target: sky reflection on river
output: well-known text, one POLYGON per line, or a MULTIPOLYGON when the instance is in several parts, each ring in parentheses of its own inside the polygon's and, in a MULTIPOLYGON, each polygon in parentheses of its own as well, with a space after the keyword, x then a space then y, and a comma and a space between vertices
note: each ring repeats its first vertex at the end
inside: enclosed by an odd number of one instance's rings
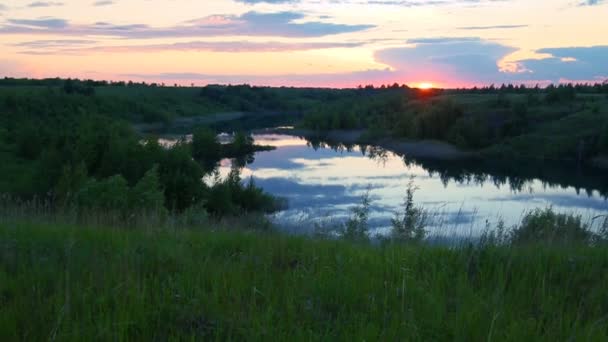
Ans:
MULTIPOLYGON (((390 220, 399 209, 405 196, 407 184, 412 176, 418 189, 415 194, 415 202, 431 212, 435 233, 439 234, 467 236, 478 232, 486 226, 486 220, 493 226, 502 218, 508 226, 519 222, 527 210, 551 206, 558 211, 576 212, 587 218, 604 213, 608 210, 608 204, 597 191, 591 191, 590 195, 583 191, 578 194, 574 188, 551 187, 538 180, 531 180, 518 190, 513 190, 510 184, 496 185, 491 180, 459 182, 453 180, 446 182, 437 175, 430 174, 424 167, 414 165, 406 166, 402 157, 389 152, 381 159, 373 159, 363 154, 358 146, 349 151, 336 151, 324 146, 314 150, 304 139, 285 135, 257 135, 255 143, 276 146, 277 150, 257 153, 254 162, 246 166, 241 173, 243 178, 253 177, 257 185, 270 193, 287 199, 289 208, 273 215, 273 219, 286 229, 307 234, 315 225, 328 226, 338 223, 348 217, 350 208, 359 203, 363 194, 369 190, 373 201, 370 225, 379 232, 385 231, 390 225, 390 220)), ((230 171, 231 160, 223 160, 220 165, 220 174, 225 175, 230 171)))

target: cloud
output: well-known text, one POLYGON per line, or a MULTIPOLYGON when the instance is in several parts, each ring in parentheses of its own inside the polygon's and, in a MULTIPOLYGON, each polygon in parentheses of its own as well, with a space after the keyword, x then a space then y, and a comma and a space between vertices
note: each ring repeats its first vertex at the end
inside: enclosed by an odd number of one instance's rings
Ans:
POLYGON ((461 83, 479 83, 492 82, 502 76, 497 63, 503 58, 516 50, 515 48, 473 37, 467 37, 441 38, 426 38, 409 40, 408 44, 416 44, 412 46, 380 50, 376 54, 376 60, 389 66, 403 79, 426 80, 447 84, 457 81, 461 83))
POLYGON ((93 44, 97 42, 93 40, 86 40, 68 39, 66 40, 44 40, 28 41, 15 44, 12 46, 20 47, 24 47, 34 49, 59 48, 64 48, 67 46, 80 45, 93 44))
POLYGON ((528 25, 494 25, 492 26, 475 26, 459 27, 456 29, 465 30, 482 30, 501 29, 511 29, 524 28, 530 26, 528 25))
POLYGON ((327 0, 323 1, 315 0, 234 0, 237 2, 253 5, 262 3, 271 4, 281 4, 306 3, 317 4, 322 3, 352 5, 360 5, 367 6, 371 5, 384 6, 414 7, 437 6, 459 5, 474 6, 489 3, 509 1, 510 0, 327 0))
POLYGON ((114 4, 114 1, 110 0, 101 0, 93 3, 93 6, 99 7, 102 6, 106 6, 114 4))
POLYGON ((366 30, 375 26, 362 24, 358 25, 339 24, 314 21, 305 21, 305 14, 290 11, 266 13, 251 11, 238 16, 232 15, 215 15, 189 21, 177 26, 162 28, 157 28, 142 24, 118 25, 103 22, 92 25, 73 25, 62 19, 47 18, 39 19, 17 19, 9 20, 9 24, 0 28, 0 34, 56 34, 78 36, 106 36, 122 38, 139 39, 177 37, 245 36, 305 37, 318 37, 366 30))
POLYGON ((600 5, 606 2, 604 1, 606 0, 584 0, 577 5, 581 7, 586 6, 593 6, 600 5))
POLYGON ((254 85, 279 86, 292 86, 307 87, 311 86, 320 87, 355 87, 360 84, 366 84, 370 82, 375 82, 388 83, 395 80, 396 73, 388 69, 372 69, 361 71, 338 73, 300 74, 260 75, 247 74, 235 75, 213 74, 182 72, 171 72, 151 74, 132 73, 119 75, 121 78, 160 82, 179 82, 185 84, 195 83, 198 84, 242 84, 246 83, 254 85))
POLYGON ((256 4, 262 3, 277 4, 293 3, 297 3, 301 1, 298 0, 236 0, 234 1, 239 2, 251 5, 256 4))
POLYGON ((590 47, 578 47, 550 48, 540 49, 535 52, 542 54, 550 54, 548 58, 536 60, 531 59, 518 61, 524 72, 520 77, 535 79, 546 80, 557 82, 563 79, 572 80, 584 80, 589 81, 608 77, 608 46, 592 46, 590 47))
POLYGON ((33 8, 46 7, 59 7, 64 5, 64 3, 60 2, 53 2, 39 1, 35 1, 37 2, 33 2, 27 5, 27 7, 33 8))
POLYGON ((50 30, 55 29, 63 29, 68 27, 68 23, 65 19, 51 18, 41 18, 39 19, 9 19, 8 22, 13 25, 16 25, 26 30, 39 30, 46 29, 50 30))
POLYGON ((132 45, 110 46, 80 47, 73 47, 73 45, 90 44, 96 42, 87 40, 64 40, 44 41, 45 40, 15 44, 14 46, 29 48, 21 53, 25 54, 69 54, 112 53, 134 53, 168 51, 205 51, 228 52, 234 53, 243 52, 276 52, 313 50, 333 48, 349 48, 361 46, 364 43, 350 42, 293 42, 289 43, 272 41, 264 42, 236 41, 214 42, 197 41, 166 44, 132 45))

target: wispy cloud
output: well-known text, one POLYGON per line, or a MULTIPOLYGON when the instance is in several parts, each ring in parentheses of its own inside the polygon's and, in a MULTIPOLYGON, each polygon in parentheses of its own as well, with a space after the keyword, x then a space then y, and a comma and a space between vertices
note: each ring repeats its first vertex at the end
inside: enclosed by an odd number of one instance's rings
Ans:
POLYGON ((110 0, 101 0, 93 3, 93 6, 99 7, 102 6, 108 6, 114 4, 114 1, 110 0))
POLYGON ((34 31, 38 30, 41 31, 46 30, 63 29, 69 26, 67 20, 55 18, 42 18, 38 19, 8 19, 9 24, 14 25, 21 28, 25 31, 34 31))
POLYGON ((530 25, 491 25, 489 26, 472 26, 458 27, 458 29, 463 30, 484 30, 503 29, 510 29, 525 28, 529 26, 530 25))
POLYGON ((69 39, 67 40, 41 40, 29 41, 13 44, 13 46, 34 49, 60 48, 65 48, 69 46, 80 45, 87 45, 97 43, 93 40, 87 40, 69 39))
POLYGON ((27 7, 33 8, 50 7, 57 7, 62 6, 65 4, 61 2, 55 2, 39 1, 35 1, 37 2, 33 2, 27 5, 27 7))
POLYGON ((135 45, 103 46, 82 47, 77 45, 89 45, 96 42, 88 40, 41 40, 14 44, 18 47, 27 48, 20 53, 24 54, 34 54, 39 55, 44 54, 77 55, 105 53, 135 53, 169 51, 209 51, 239 53, 240 52, 274 52, 297 51, 313 50, 333 48, 350 48, 362 46, 364 42, 261 42, 239 41, 211 42, 199 41, 164 44, 135 45))
POLYGON ((107 23, 98 23, 91 25, 83 25, 69 24, 67 20, 52 18, 28 19, 10 19, 8 24, 0 28, 0 34, 53 34, 79 36, 104 36, 139 39, 175 37, 247 36, 303 37, 317 37, 361 31, 374 27, 373 25, 360 24, 356 25, 331 23, 314 21, 306 21, 306 16, 300 13, 288 11, 284 12, 264 13, 251 11, 238 16, 232 15, 215 15, 189 21, 176 26, 162 28, 149 26, 144 24, 118 25, 107 23))

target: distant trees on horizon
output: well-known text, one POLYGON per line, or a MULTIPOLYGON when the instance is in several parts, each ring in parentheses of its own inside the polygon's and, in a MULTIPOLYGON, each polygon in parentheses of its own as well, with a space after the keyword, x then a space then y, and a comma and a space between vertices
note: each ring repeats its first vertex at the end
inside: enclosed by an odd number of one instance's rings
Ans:
MULTIPOLYGON (((187 87, 174 83, 170 85, 163 83, 154 82, 148 83, 144 81, 139 82, 130 80, 128 81, 97 80, 72 78, 58 78, 60 77, 39 79, 27 78, 15 78, 6 76, 0 79, 0 86, 35 86, 68 87, 66 83, 76 88, 86 89, 97 87, 157 87, 174 88, 187 87)), ((543 87, 539 83, 532 86, 521 83, 520 84, 504 83, 499 86, 495 84, 481 87, 434 88, 434 90, 441 90, 453 92, 484 93, 502 92, 519 93, 527 93, 533 91, 537 91, 550 90, 556 88, 573 88, 576 92, 591 93, 608 93, 608 79, 601 82, 589 83, 552 83, 543 87)), ((295 87, 283 86, 279 87, 263 86, 253 86, 244 82, 243 84, 208 84, 204 86, 200 86, 197 88, 225 88, 240 89, 244 88, 257 89, 315 88, 320 89, 327 89, 329 88, 311 87, 295 87)), ((376 85, 372 84, 362 85, 352 88, 340 88, 346 90, 352 89, 361 90, 418 89, 409 85, 396 83, 376 85)), ((195 83, 190 83, 189 87, 196 87, 195 83)))

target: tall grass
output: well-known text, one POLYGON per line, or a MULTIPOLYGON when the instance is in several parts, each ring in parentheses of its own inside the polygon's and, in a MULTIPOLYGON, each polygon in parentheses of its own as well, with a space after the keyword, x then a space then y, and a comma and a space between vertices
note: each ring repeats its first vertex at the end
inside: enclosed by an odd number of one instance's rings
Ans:
MULTIPOLYGON (((557 213, 549 209, 528 213, 514 230, 500 225, 475 244, 441 247, 410 239, 375 245, 359 243, 366 226, 369 196, 354 211, 350 223, 353 240, 319 239, 277 234, 262 217, 242 217, 214 221, 196 208, 179 216, 142 216, 120 221, 124 216, 92 212, 85 215, 67 210, 61 212, 42 202, 17 203, 3 197, 0 208, 0 336, 5 340, 417 340, 514 340, 608 340, 608 277, 607 218, 599 217, 604 227, 594 232, 578 218, 557 213)), ((413 190, 404 203, 404 215, 419 213, 413 205, 413 190)))
POLYGON ((579 245, 492 246, 450 249, 423 245, 390 245, 375 247, 335 240, 319 240, 265 233, 177 229, 138 229, 92 228, 82 225, 5 222, 0 224, 0 335, 5 340, 345 340, 456 340, 467 341, 490 340, 606 340, 608 336, 608 272, 608 252, 606 248, 579 245))

